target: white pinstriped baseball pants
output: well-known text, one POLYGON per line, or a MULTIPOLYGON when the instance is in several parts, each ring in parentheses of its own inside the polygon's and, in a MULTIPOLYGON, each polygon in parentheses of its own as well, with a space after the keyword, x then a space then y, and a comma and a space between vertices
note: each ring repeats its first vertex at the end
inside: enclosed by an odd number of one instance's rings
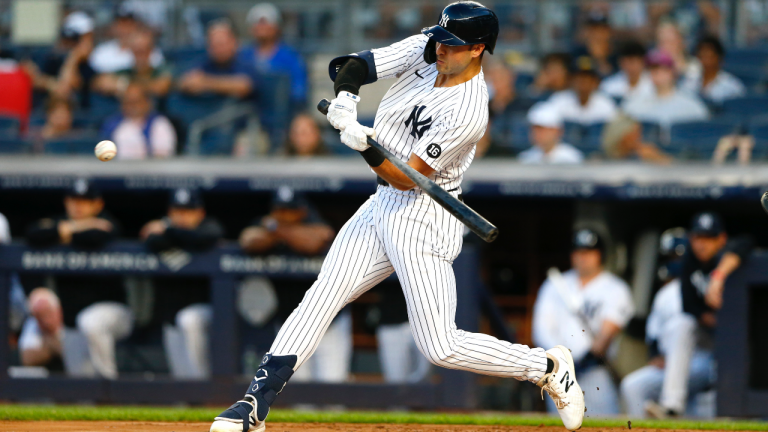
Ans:
POLYGON ((345 306, 386 278, 395 270, 404 291, 412 333, 420 350, 433 364, 451 369, 465 370, 483 374, 538 382, 546 371, 546 357, 544 349, 512 344, 484 334, 470 333, 457 329, 454 321, 456 310, 456 287, 452 264, 462 247, 463 225, 425 194, 413 191, 403 192, 390 187, 379 186, 377 191, 344 226, 337 236, 324 262, 318 278, 280 330, 271 348, 272 355, 298 355, 297 368, 311 356, 334 317, 345 306))

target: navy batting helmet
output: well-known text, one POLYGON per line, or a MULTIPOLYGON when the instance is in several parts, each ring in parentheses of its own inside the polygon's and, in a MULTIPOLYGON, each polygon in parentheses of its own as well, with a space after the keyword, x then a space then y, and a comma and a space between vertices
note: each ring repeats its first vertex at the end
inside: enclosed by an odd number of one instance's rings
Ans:
POLYGON ((494 12, 481 4, 473 1, 460 1, 448 5, 442 12, 437 25, 422 29, 422 33, 428 37, 429 41, 424 53, 424 58, 427 63, 431 64, 436 61, 435 46, 437 42, 446 45, 453 46, 485 44, 485 50, 493 54, 499 30, 498 18, 494 12))

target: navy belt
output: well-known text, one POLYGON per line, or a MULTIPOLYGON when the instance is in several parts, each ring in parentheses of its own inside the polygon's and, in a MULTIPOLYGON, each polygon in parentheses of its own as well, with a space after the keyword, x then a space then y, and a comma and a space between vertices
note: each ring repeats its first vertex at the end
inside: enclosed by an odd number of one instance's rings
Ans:
MULTIPOLYGON (((385 180, 379 176, 377 176, 377 184, 386 187, 391 185, 385 180)), ((463 202, 463 194, 458 194, 458 199, 463 202)), ((459 189, 458 187, 446 191, 449 192, 453 192, 459 189)))

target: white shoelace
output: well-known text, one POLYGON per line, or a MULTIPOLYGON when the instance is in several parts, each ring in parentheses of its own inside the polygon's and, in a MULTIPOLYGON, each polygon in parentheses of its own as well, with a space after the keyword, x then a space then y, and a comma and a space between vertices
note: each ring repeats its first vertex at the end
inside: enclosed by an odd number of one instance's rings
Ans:
POLYGON ((544 400, 544 391, 546 391, 550 396, 558 409, 562 409, 569 404, 560 397, 560 392, 559 383, 551 378, 553 378, 552 373, 547 379, 546 383, 541 387, 541 395, 544 400))

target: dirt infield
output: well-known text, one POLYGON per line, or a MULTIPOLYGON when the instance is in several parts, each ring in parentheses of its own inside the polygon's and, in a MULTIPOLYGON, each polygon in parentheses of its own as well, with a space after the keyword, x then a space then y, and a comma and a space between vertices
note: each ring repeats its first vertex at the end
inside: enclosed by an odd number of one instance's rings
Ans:
MULTIPOLYGON (((211 423, 155 422, 119 422, 97 421, 0 421, 0 431, 9 432, 189 432, 208 432, 211 423)), ((421 425, 375 424, 326 423, 269 423, 267 430, 271 432, 344 432, 348 431, 363 432, 468 432, 472 431, 485 432, 565 432, 563 427, 497 426, 455 425, 421 425)), ((629 432, 627 427, 620 428, 582 428, 583 432, 629 432)), ((633 428, 631 432, 659 432, 659 429, 645 429, 633 428)), ((689 432, 684 430, 675 430, 675 432, 689 432)))

